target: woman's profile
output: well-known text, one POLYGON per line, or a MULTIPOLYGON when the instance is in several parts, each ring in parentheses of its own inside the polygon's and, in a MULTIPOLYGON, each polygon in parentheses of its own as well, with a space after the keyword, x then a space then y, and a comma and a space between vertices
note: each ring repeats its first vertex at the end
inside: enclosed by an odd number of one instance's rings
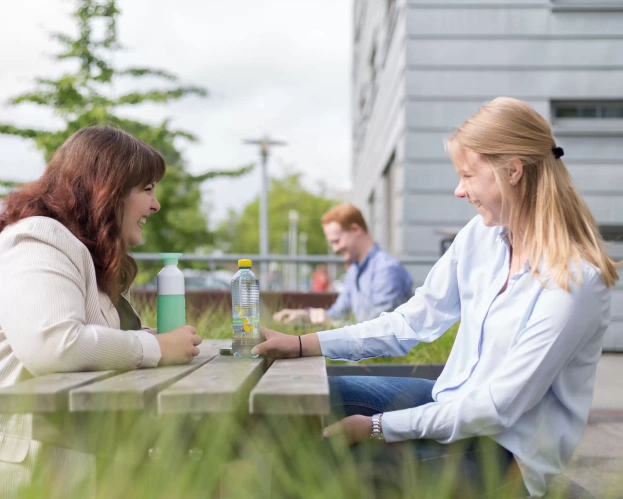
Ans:
MULTIPOLYGON (((489 454, 512 486, 525 486, 524 495, 543 496, 550 478, 563 471, 584 433, 593 396, 596 369, 610 317, 610 290, 619 278, 615 264, 606 251, 595 220, 574 185, 548 122, 527 104, 512 98, 498 98, 487 104, 460 126, 446 144, 460 180, 454 194, 474 206, 478 213, 458 234, 450 248, 438 261, 413 297, 394 311, 360 324, 302 336, 302 355, 323 355, 331 359, 354 361, 378 357, 406 356, 419 342, 434 342, 460 319, 457 337, 444 369, 437 380, 358 376, 329 378, 334 413, 348 416, 325 429, 326 435, 344 434, 351 444, 374 438, 393 444, 379 451, 387 461, 393 459, 390 451, 398 442, 432 473, 440 473, 452 443, 462 441, 465 447, 459 475, 461 484, 482 487, 486 474, 480 456, 489 454)), ((264 329, 265 342, 256 347, 260 354, 275 357, 299 356, 299 338, 264 329)), ((382 480, 391 480, 391 466, 384 466, 382 480)))
MULTIPOLYGON (((197 346, 201 341, 192 326, 184 326, 170 333, 158 335, 145 329, 128 300, 128 291, 137 274, 137 265, 129 253, 130 248, 141 244, 143 228, 160 209, 155 193, 156 184, 165 176, 165 163, 160 154, 150 146, 122 131, 111 127, 95 126, 77 131, 57 150, 41 178, 8 195, 0 211, 0 388, 50 373, 107 370, 126 370, 189 362, 199 351, 197 346)), ((53 489, 69 494, 74 486, 81 485, 86 495, 94 493, 95 457, 80 451, 57 446, 52 442, 40 442, 33 437, 33 415, 2 415, 0 419, 0 495, 5 496, 30 483, 34 467, 45 454, 48 474, 54 477, 53 489)))

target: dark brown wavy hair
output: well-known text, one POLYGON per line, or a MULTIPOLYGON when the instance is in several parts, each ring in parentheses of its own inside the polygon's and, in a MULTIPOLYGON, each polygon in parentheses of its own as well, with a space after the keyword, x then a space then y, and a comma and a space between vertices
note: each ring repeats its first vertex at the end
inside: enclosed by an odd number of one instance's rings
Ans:
POLYGON ((149 145, 123 131, 105 126, 95 126, 78 130, 57 150, 42 177, 37 181, 26 185, 5 197, 4 208, 0 213, 0 232, 8 226, 28 217, 43 216, 57 220, 69 229, 88 249, 93 259, 98 286, 117 304, 120 294, 127 291, 137 275, 137 266, 121 239, 124 202, 134 187, 144 187, 151 183, 160 181, 165 175, 165 163, 161 155, 149 145))

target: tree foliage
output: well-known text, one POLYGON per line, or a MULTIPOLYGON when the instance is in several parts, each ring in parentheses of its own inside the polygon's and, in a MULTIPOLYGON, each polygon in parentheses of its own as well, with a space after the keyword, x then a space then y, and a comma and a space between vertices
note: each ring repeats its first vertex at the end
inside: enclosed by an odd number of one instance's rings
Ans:
MULTIPOLYGON (((275 254, 281 254, 284 237, 288 232, 290 210, 297 210, 299 217, 298 226, 299 232, 304 232, 308 235, 307 254, 327 254, 327 244, 320 221, 323 214, 338 202, 322 190, 318 195, 306 190, 301 181, 302 173, 289 173, 282 179, 271 179, 269 199, 269 252, 275 254)), ((240 214, 230 209, 227 220, 221 223, 216 233, 216 244, 234 253, 254 254, 259 252, 259 198, 244 208, 240 214)))
MULTIPOLYGON (((73 16, 80 30, 75 38, 58 32, 52 35, 64 48, 55 57, 59 61, 78 61, 78 67, 54 79, 39 78, 35 89, 10 99, 12 105, 32 104, 48 108, 65 122, 64 128, 55 131, 39 129, 23 128, 0 123, 0 133, 32 140, 42 152, 47 164, 56 149, 78 130, 84 127, 99 124, 118 127, 151 145, 162 154, 167 164, 167 175, 159 186, 157 194, 162 207, 160 214, 151 218, 145 229, 147 243, 140 247, 140 251, 177 251, 190 252, 212 242, 212 234, 208 232, 206 215, 201 210, 200 183, 218 176, 239 176, 248 173, 254 166, 250 165, 235 170, 209 171, 195 176, 187 172, 185 163, 176 143, 179 138, 193 143, 198 139, 192 133, 173 127, 168 118, 157 124, 122 117, 118 112, 131 106, 147 103, 165 104, 188 96, 207 97, 208 93, 204 87, 179 84, 177 76, 165 70, 145 67, 116 68, 108 62, 114 52, 121 49, 117 36, 117 20, 120 13, 115 0, 77 0, 73 16), (113 82, 122 79, 141 80, 150 84, 156 81, 166 82, 167 88, 151 88, 132 91, 115 96, 112 90, 113 82), (105 24, 104 35, 98 38, 95 34, 95 23, 105 24)), ((0 196, 16 186, 17 182, 1 181, 0 196)))

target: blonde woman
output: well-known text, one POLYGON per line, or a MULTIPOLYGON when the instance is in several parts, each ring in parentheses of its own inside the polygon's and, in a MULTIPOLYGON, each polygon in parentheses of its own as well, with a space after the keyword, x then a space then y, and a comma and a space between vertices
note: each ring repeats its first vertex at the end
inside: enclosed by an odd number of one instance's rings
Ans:
POLYGON ((433 342, 460 319, 459 332, 445 368, 436 382, 409 378, 353 377, 329 378, 334 408, 351 415, 325 429, 326 436, 344 433, 350 443, 359 443, 372 437, 391 443, 409 441, 418 459, 431 469, 447 455, 448 444, 462 440, 467 446, 461 468, 465 482, 482 487, 484 472, 480 455, 497 450, 496 461, 507 474, 505 485, 512 484, 515 468, 525 495, 542 496, 546 491, 548 479, 562 471, 583 436, 592 400, 596 368, 610 314, 610 289, 618 279, 614 261, 607 255, 594 218, 575 188, 547 121, 526 104, 512 98, 499 98, 487 104, 461 126, 446 144, 460 179, 454 194, 475 206, 479 214, 465 226, 409 302, 373 320, 347 327, 304 336, 300 339, 265 329, 266 341, 257 347, 261 354, 277 357, 320 354, 332 359, 358 361, 366 358, 404 356, 420 342, 433 342), (472 443, 475 437, 485 437, 485 444, 472 443))

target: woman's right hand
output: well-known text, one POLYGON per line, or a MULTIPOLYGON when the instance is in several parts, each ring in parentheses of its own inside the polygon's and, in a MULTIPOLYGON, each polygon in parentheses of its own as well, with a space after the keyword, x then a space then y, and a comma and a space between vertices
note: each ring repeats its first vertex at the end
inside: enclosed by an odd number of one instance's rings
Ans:
POLYGON ((318 338, 316 334, 307 334, 300 337, 302 342, 299 344, 299 337, 285 334, 264 327, 260 327, 260 333, 267 340, 252 348, 251 355, 260 355, 272 358, 292 358, 299 357, 302 352, 303 356, 309 356, 322 355, 318 338))
POLYGON ((167 333, 157 335, 156 338, 160 346, 161 352, 161 358, 158 366, 185 364, 191 362, 193 358, 199 354, 199 350, 197 347, 202 341, 201 337, 196 335, 196 328, 186 325, 167 333))

